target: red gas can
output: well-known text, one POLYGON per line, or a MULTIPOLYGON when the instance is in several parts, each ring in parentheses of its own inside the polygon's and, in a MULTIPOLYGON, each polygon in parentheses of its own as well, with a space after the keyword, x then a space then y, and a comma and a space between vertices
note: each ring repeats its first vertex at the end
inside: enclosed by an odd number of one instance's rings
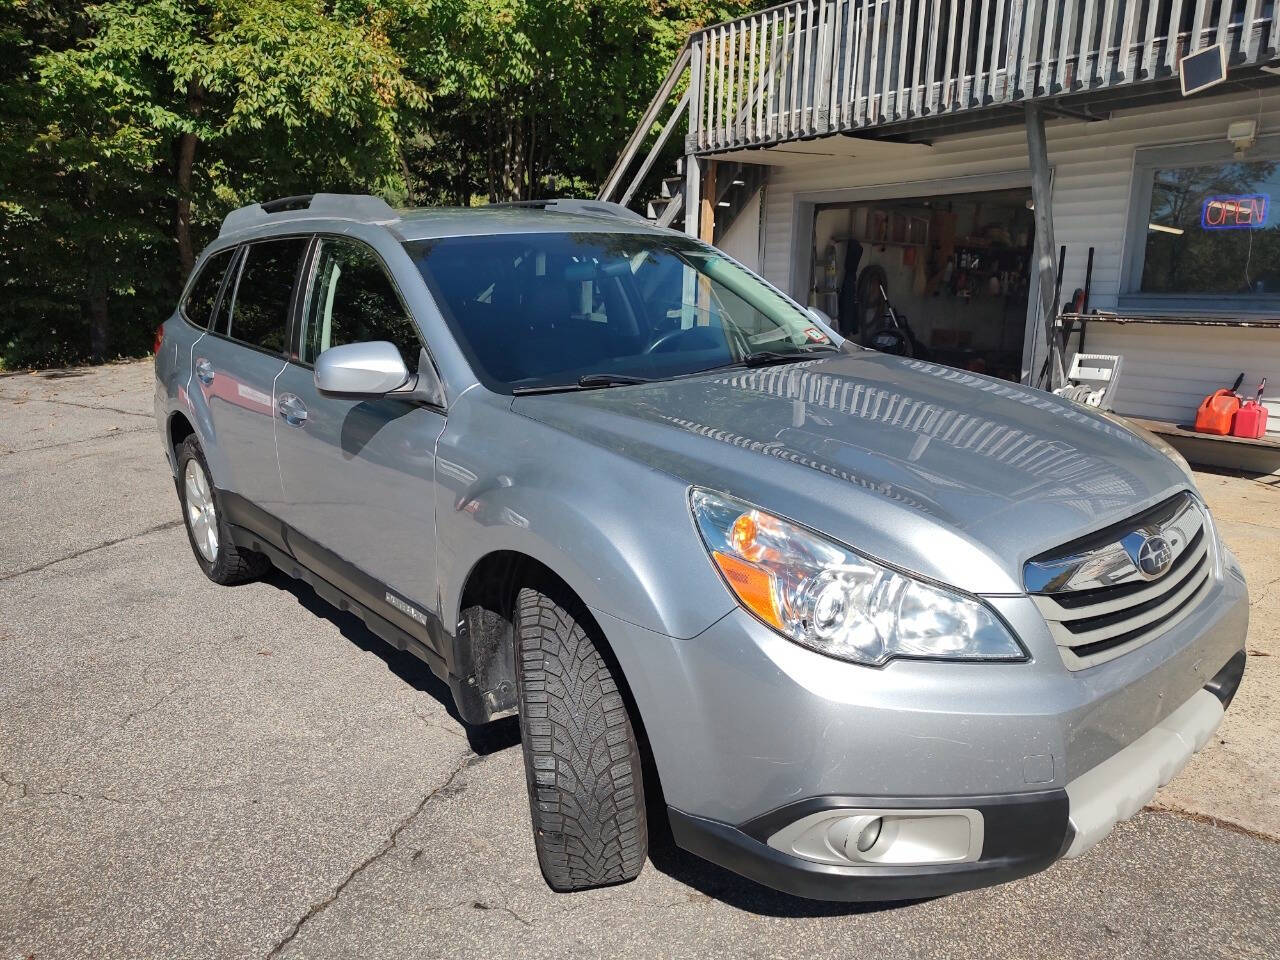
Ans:
POLYGON ((1233 390, 1219 389, 1202 401, 1195 420, 1195 431, 1217 435, 1231 435, 1234 421, 1241 406, 1240 398, 1233 390))
POLYGON ((1232 428, 1231 435, 1237 437, 1256 439, 1265 436, 1268 414, 1268 409, 1262 405, 1261 400, 1266 381, 1265 377, 1258 389, 1256 397, 1245 401, 1235 416, 1232 428))

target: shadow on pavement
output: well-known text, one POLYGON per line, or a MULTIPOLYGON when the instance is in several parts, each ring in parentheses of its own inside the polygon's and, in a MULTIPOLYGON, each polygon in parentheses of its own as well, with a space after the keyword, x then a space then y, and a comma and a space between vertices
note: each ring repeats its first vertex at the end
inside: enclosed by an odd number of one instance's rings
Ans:
POLYGON ((411 687, 426 693, 436 699, 463 731, 473 752, 481 757, 517 746, 521 742, 517 716, 507 717, 483 726, 468 725, 460 718, 449 686, 433 674, 428 666, 410 653, 396 649, 376 635, 354 614, 339 610, 320 597, 305 583, 275 569, 266 579, 267 583, 293 595, 301 606, 315 616, 327 620, 337 626, 342 635, 360 649, 376 656, 384 662, 392 673, 411 687))

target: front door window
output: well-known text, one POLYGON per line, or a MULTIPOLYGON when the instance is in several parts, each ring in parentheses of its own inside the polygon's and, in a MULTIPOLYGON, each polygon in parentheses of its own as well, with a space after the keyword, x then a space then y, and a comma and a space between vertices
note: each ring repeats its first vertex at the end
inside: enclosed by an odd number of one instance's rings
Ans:
POLYGON ((415 326, 377 256, 364 244, 339 239, 321 238, 317 251, 313 279, 307 296, 306 323, 300 354, 303 362, 313 364, 320 353, 333 346, 372 341, 389 341, 398 348, 409 372, 416 372, 420 353, 420 345, 415 326))

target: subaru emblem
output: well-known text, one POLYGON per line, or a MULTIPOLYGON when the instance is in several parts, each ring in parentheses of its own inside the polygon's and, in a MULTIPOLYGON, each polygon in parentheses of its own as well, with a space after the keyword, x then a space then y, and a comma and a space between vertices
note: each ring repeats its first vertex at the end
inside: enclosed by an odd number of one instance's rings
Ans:
POLYGON ((1141 575, 1148 579, 1153 580, 1163 575, 1171 565, 1173 557, 1172 549, 1169 543, 1163 536, 1153 535, 1146 538, 1138 549, 1136 561, 1136 565, 1141 575))

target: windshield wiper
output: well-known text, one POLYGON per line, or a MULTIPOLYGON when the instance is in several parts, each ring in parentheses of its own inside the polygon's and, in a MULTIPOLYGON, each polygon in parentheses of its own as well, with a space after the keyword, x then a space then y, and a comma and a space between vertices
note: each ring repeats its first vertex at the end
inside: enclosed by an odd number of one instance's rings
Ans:
POLYGON ((746 355, 739 360, 738 364, 751 368, 794 362, 807 359, 814 353, 839 351, 835 346, 815 345, 792 352, 782 352, 765 350, 753 352, 746 355))
POLYGON ((695 371, 694 375, 741 367, 754 368, 801 361, 809 359, 816 353, 828 353, 841 352, 841 348, 831 344, 813 344, 800 348, 794 352, 783 352, 763 350, 750 353, 740 359, 695 371))
POLYGON ((653 378, 617 373, 594 373, 581 376, 577 383, 580 388, 587 389, 601 387, 607 387, 623 385, 630 385, 655 382, 653 378))
POLYGON ((513 388, 512 395, 525 395, 567 392, 655 382, 653 378, 617 373, 592 373, 581 376, 576 383, 566 384, 553 384, 513 388))

